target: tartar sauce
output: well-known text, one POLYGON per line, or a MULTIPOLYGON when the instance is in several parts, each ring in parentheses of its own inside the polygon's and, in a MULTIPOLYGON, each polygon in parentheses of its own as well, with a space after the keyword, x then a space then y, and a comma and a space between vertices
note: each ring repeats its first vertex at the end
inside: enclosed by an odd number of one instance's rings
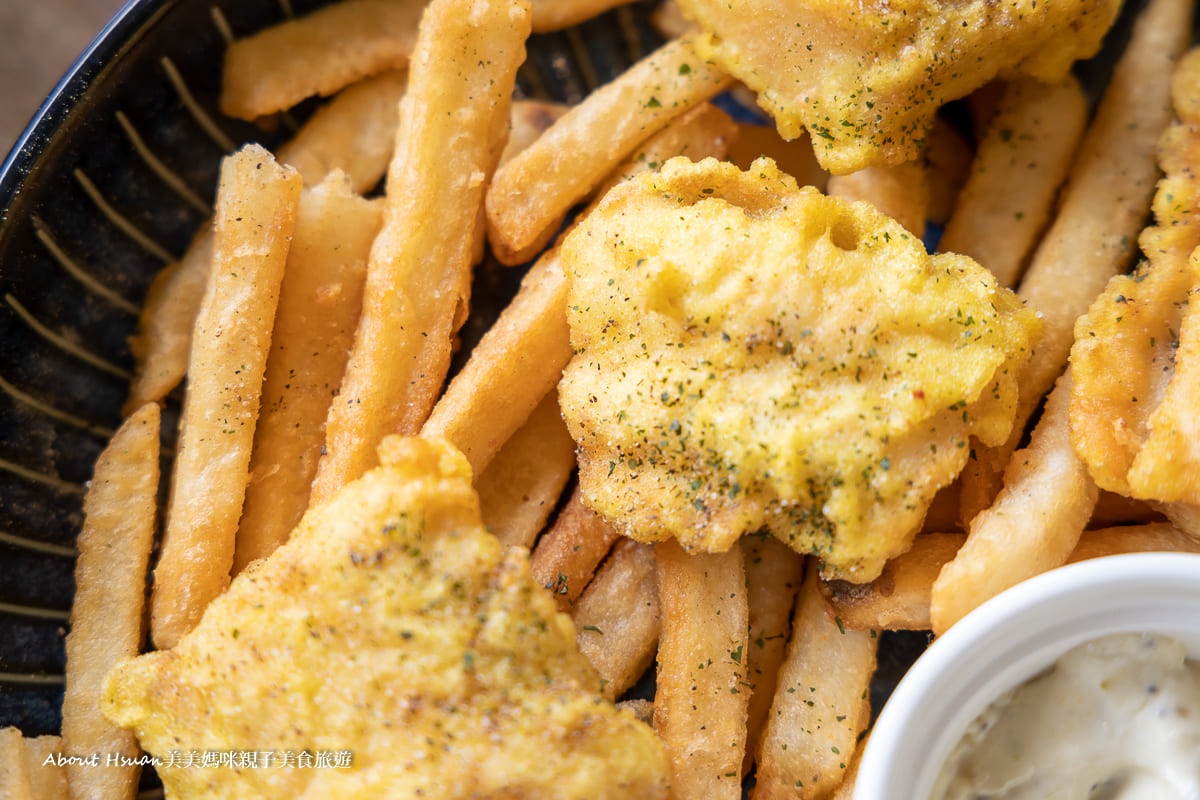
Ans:
POLYGON ((1090 641, 1068 652, 1049 670, 1002 696, 972 723, 941 771, 931 800, 1016 800, 1056 798, 1086 800, 1200 800, 1200 663, 1187 659, 1182 643, 1157 635, 1119 634, 1090 641))

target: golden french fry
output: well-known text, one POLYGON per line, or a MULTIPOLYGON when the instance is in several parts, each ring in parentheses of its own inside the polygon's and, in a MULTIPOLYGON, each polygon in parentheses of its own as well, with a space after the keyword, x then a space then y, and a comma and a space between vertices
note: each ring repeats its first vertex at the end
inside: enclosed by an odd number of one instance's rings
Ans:
POLYGON ((953 531, 961 529, 960 522, 959 503, 961 491, 960 484, 956 481, 938 491, 934 497, 926 514, 922 528, 922 532, 935 532, 953 531))
POLYGON ((1004 487, 993 504, 971 521, 966 542, 952 561, 944 566, 933 586, 931 602, 932 630, 940 635, 963 616, 989 598, 1023 580, 1066 563, 1096 504, 1098 489, 1072 447, 1068 431, 1068 406, 1071 388, 1071 374, 1068 369, 1050 396, 1028 446, 1014 454, 1004 475, 1004 487))
POLYGON ((168 648, 196 624, 209 602, 227 588, 234 556, 235 538, 243 503, 263 377, 278 296, 301 187, 300 177, 293 169, 277 164, 269 152, 256 145, 249 145, 223 162, 215 221, 213 264, 208 285, 195 325, 188 370, 189 375, 161 554, 155 572, 151 609, 152 636, 157 647, 168 648))
POLYGON ((336 169, 346 174, 353 191, 362 194, 374 189, 384 175, 393 152, 396 130, 399 120, 398 107, 407 85, 407 72, 390 70, 345 88, 313 114, 290 141, 279 148, 276 159, 297 169, 306 186, 316 186, 336 169))
POLYGON ((902 224, 905 228, 919 238, 924 236, 930 198, 930 187, 923 158, 894 166, 870 166, 845 175, 834 175, 829 178, 825 193, 852 201, 866 201, 902 224))
POLYGON ((577 487, 552 526, 539 541, 531 556, 531 573, 534 579, 554 594, 560 611, 568 612, 591 581, 597 567, 618 539, 618 534, 610 524, 584 504, 577 487))
POLYGON ((790 141, 784 140, 773 125, 761 125, 737 123, 737 139, 729 150, 729 159, 746 171, 755 159, 764 155, 771 157, 781 170, 795 178, 800 186, 813 185, 824 192, 830 176, 819 166, 807 133, 803 133, 798 139, 790 141))
POLYGON ((804 574, 804 558, 778 539, 768 536, 751 535, 742 538, 740 545, 743 550, 747 589, 749 628, 746 658, 748 681, 752 686, 747 713, 747 742, 743 771, 749 770, 765 727, 775 691, 779 669, 785 657, 793 605, 804 574))
POLYGON ((967 254, 992 271, 1002 286, 1015 286, 1027 259, 1052 212, 1054 202, 1087 122, 1087 103, 1077 79, 1071 76, 1056 84, 1045 84, 1030 78, 1006 84, 996 112, 979 147, 969 177, 939 245, 940 251, 967 254))
POLYGON ((849 766, 842 782, 830 797, 830 800, 853 800, 856 781, 863 753, 870 737, 869 731, 857 745, 849 766))
POLYGON ((337 172, 315 187, 303 190, 297 209, 295 227, 282 280, 263 385, 261 407, 250 462, 250 476, 238 531, 234 563, 235 574, 255 559, 266 557, 285 541, 307 508, 311 484, 324 440, 324 423, 332 397, 340 385, 359 316, 368 256, 382 219, 380 206, 353 193, 344 174, 337 172))
MULTIPOLYGON (((572 353, 566 319, 567 288, 556 247, 543 254, 525 276, 517 295, 474 349, 466 366, 456 375, 438 401, 421 431, 423 436, 437 435, 448 439, 466 455, 477 475, 482 473, 499 448, 522 423, 548 390, 556 385, 572 353)), ((653 169, 672 156, 686 153, 697 159, 723 156, 737 131, 725 114, 706 102, 683 115, 641 145, 630 159, 617 167, 601 186, 607 187, 640 172, 653 169)))
POLYGON ((0 728, 0 797, 10 800, 64 800, 68 797, 68 786, 65 768, 55 763, 46 763, 50 756, 56 756, 62 751, 61 740, 57 736, 24 737, 19 729, 11 727, 0 728))
POLYGON ((731 79, 698 55, 687 38, 671 41, 595 91, 556 122, 536 142, 498 170, 486 198, 488 237, 497 256, 505 264, 522 263, 543 247, 555 233, 569 209, 586 195, 641 142, 691 107, 710 98, 728 86, 731 79))
POLYGON ((6 797, 12 800, 40 800, 33 793, 30 783, 29 769, 26 757, 26 748, 23 736, 20 730, 12 726, 0 728, 0 786, 5 787, 6 797))
POLYGON ((268 28, 231 44, 225 55, 220 103, 223 114, 250 120, 284 110, 313 95, 330 95, 342 88, 371 75, 406 66, 416 41, 418 25, 425 3, 418 0, 345 0, 268 28))
POLYGON ((931 628, 930 607, 932 586, 943 566, 952 559, 966 540, 966 535, 959 533, 925 533, 917 536, 908 552, 888 562, 878 579, 866 584, 856 584, 841 580, 823 581, 821 587, 823 595, 832 612, 850 630, 927 630, 931 628))
POLYGON ((745 574, 741 547, 733 547, 724 553, 690 555, 673 539, 655 545, 662 628, 658 650, 657 688, 655 698, 655 727, 667 748, 672 768, 671 797, 680 800, 710 800, 714 798, 740 798, 749 690, 746 662, 748 615, 745 574))
POLYGON ((1144 524, 1165 521, 1165 516, 1150 503, 1101 489, 1089 523, 1090 527, 1102 528, 1124 524, 1144 524))
POLYGON ((1170 120, 1170 80, 1174 63, 1183 53, 1190 37, 1193 5, 1189 0, 1152 0, 1133 25, 1132 38, 1121 57, 1069 171, 1057 216, 1035 252, 1017 293, 1043 316, 1043 335, 1019 378, 1020 396, 1011 436, 1003 446, 975 449, 975 456, 964 471, 962 503, 966 519, 989 505, 999 487, 1003 466, 1021 439, 1028 420, 1067 363, 1075 322, 1113 275, 1128 265, 1149 206, 1157 174, 1156 153, 1158 140, 1170 120))
POLYGON ((994 115, 999 107, 1001 97, 1005 90, 1006 82, 999 80, 993 80, 966 96, 965 102, 974 135, 977 142, 982 139, 989 126, 994 115))
POLYGON ((533 99, 516 99, 512 104, 510 113, 511 119, 511 127, 507 141, 499 161, 500 165, 506 163, 537 140, 542 134, 568 110, 568 106, 560 103, 533 99))
POLYGON ((697 24, 685 16, 676 0, 662 0, 652 15, 651 21, 657 31, 666 39, 672 39, 696 32, 700 28, 697 24))
MULTIPOLYGON (((48 759, 63 752, 64 745, 61 737, 50 735, 24 738, 24 746, 31 796, 35 800, 65 800, 69 797, 95 797, 85 785, 83 793, 76 790, 75 785, 68 777, 68 770, 57 763, 48 763, 48 759)), ((133 798, 136 787, 131 787, 127 797, 133 798)), ((114 794, 103 796, 116 798, 122 795, 114 794)), ((4 782, 0 780, 0 786, 5 786, 4 782)))
POLYGON ((751 796, 755 800, 778 798, 817 798, 825 796, 842 782, 859 737, 869 722, 869 683, 875 669, 878 640, 876 632, 849 630, 828 611, 820 589, 816 561, 810 562, 793 617, 791 639, 780 672, 766 730, 759 746, 757 784, 751 796))
MULTIPOLYGON (((966 535, 958 533, 931 533, 917 536, 909 552, 889 562, 880 578, 869 584, 852 584, 841 580, 823 583, 822 590, 832 610, 849 629, 926 630, 931 628, 930 603, 933 584, 944 565, 951 561, 966 540, 966 535)), ((1073 563, 1087 559, 1132 552, 1200 552, 1200 542, 1169 522, 1119 525, 1084 531, 1065 563, 1073 563)))
POLYGON ((532 0, 532 28, 534 32, 539 33, 561 30, 576 25, 618 6, 632 2, 632 0, 532 0))
POLYGON ((656 170, 673 156, 685 156, 696 162, 710 156, 721 158, 737 143, 741 129, 727 114, 711 103, 703 102, 671 121, 666 127, 637 146, 632 155, 609 174, 596 188, 594 198, 584 213, 590 212, 612 187, 643 172, 656 170))
POLYGON ((421 429, 422 436, 442 436, 454 444, 467 457, 477 475, 482 473, 504 443, 523 423, 540 400, 553 389, 571 355, 565 311, 566 285, 556 248, 543 255, 523 279, 517 295, 475 347, 467 364, 452 380, 421 429))
POLYGON ((1074 563, 1084 560, 1126 553, 1145 552, 1200 552, 1200 541, 1171 523, 1159 522, 1140 525, 1121 525, 1084 532, 1067 562, 1074 563))
MULTIPOLYGON (((363 193, 375 187, 383 176, 394 146, 395 132, 399 117, 397 107, 406 83, 406 73, 391 71, 349 87, 320 109, 303 125, 294 138, 279 149, 277 160, 298 169, 306 186, 319 185, 334 168, 344 170, 355 192, 363 193)), ((146 402, 163 400, 181 381, 186 372, 193 325, 204 291, 212 256, 211 224, 205 224, 180 262, 163 270, 151 286, 131 348, 137 362, 137 371, 123 413, 128 415, 146 402)))
POLYGON ((313 489, 313 502, 323 502, 345 483, 360 476, 376 462, 376 447, 386 434, 417 434, 426 420, 446 377, 460 310, 468 300, 476 225, 486 184, 505 142, 516 70, 524 59, 524 43, 529 31, 528 0, 491 3, 472 0, 435 0, 424 15, 402 107, 394 157, 388 172, 384 225, 372 248, 360 323, 340 392, 332 404, 326 426, 326 453, 321 459, 313 489), (455 157, 445 158, 448 147, 455 157))
POLYGON ((574 443, 561 416, 556 392, 551 390, 526 421, 503 446, 488 468, 475 477, 485 526, 505 545, 531 548, 555 507, 575 467, 574 443))
POLYGON ((577 643, 604 681, 604 693, 611 699, 617 698, 635 684, 653 662, 661 630, 661 619, 656 574, 654 546, 627 539, 621 539, 587 588, 580 597, 571 613, 577 633, 577 643))
POLYGON ((133 732, 111 725, 100 713, 101 690, 108 671, 120 661, 139 654, 143 638, 146 576, 156 528, 159 479, 160 408, 156 403, 147 403, 125 421, 99 457, 84 502, 85 520, 77 541, 79 553, 75 569, 75 589, 70 632, 66 638, 66 684, 62 712, 62 748, 68 755, 85 756, 95 753, 127 755, 131 762, 102 768, 71 764, 66 767, 73 793, 78 797, 134 797, 141 769, 134 760, 141 753, 133 732))
POLYGON ((137 365, 129 396, 121 411, 127 417, 146 403, 162 401, 181 382, 186 372, 191 344, 192 330, 204 293, 212 263, 212 225, 204 225, 194 238, 183 258, 161 270, 152 283, 140 315, 138 331, 130 340, 130 348, 137 365))
POLYGON ((968 178, 974 153, 964 134, 954 125, 939 115, 928 133, 924 157, 929 190, 928 219, 938 224, 945 225, 951 217, 957 204, 960 193, 968 178))

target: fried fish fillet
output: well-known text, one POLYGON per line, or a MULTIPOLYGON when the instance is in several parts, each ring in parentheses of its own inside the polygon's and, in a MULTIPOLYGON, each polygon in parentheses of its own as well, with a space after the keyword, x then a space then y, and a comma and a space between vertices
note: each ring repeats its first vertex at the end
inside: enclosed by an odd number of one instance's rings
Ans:
POLYGON ((678 0, 685 14, 700 24, 706 35, 697 39, 698 49, 758 93, 759 104, 772 115, 783 138, 795 139, 806 127, 821 165, 835 174, 847 173, 872 164, 898 164, 915 158, 940 104, 965 95, 994 78, 1009 79, 1025 74, 1051 83, 1063 78, 1074 61, 1094 54, 1120 8, 1120 0, 718 0, 678 0))
POLYGON ((1075 381, 1070 404, 1070 432, 1073 446, 1101 488, 1143 499, 1200 505, 1200 416, 1194 408, 1200 385, 1200 318, 1190 301, 1200 289, 1200 221, 1195 214, 1200 205, 1200 57, 1200 50, 1194 50, 1181 61, 1173 82, 1173 104, 1180 119, 1166 130, 1159 143, 1159 161, 1164 173, 1152 202, 1156 225, 1146 228, 1138 241, 1146 258, 1134 273, 1114 277, 1076 324, 1071 360, 1075 381))
POLYGON ((102 710, 115 723, 134 730, 144 747, 168 765, 159 770, 169 798, 665 798, 668 771, 664 748, 649 727, 602 698, 599 678, 577 649, 571 621, 556 611, 553 598, 531 579, 524 551, 508 551, 483 528, 467 460, 444 441, 392 438, 383 442, 380 466, 305 517, 287 544, 265 561, 255 562, 210 606, 199 626, 173 649, 144 655, 115 667, 106 684, 102 710), (216 754, 212 766, 183 767, 180 753, 216 754), (307 757, 312 768, 281 768, 289 753, 294 765, 307 757), (313 759, 333 753, 346 755, 323 764, 313 759))
POLYGON ((634 539, 676 538, 692 550, 723 551, 745 533, 767 529, 800 552, 818 554, 829 573, 860 582, 876 578, 886 559, 906 551, 937 489, 951 482, 968 457, 968 438, 1002 442, 1010 429, 1017 389, 1014 378, 1040 328, 1036 315, 967 256, 927 254, 921 242, 866 203, 851 204, 799 186, 766 158, 744 171, 711 159, 697 163, 675 158, 660 171, 619 185, 566 237, 561 255, 570 286, 568 317, 575 354, 560 384, 560 401, 579 453, 581 487, 587 503, 634 539))

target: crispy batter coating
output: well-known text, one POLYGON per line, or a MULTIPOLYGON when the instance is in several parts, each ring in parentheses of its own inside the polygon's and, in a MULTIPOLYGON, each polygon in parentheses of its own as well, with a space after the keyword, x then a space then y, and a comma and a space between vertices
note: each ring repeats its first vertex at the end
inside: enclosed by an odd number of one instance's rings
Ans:
POLYGON ((794 140, 806 127, 821 165, 833 173, 847 173, 875 163, 896 164, 915 158, 939 105, 969 93, 990 80, 1029 75, 1050 83, 1063 78, 1073 61, 1094 54, 1120 8, 1120 0, 867 0, 678 0, 685 14, 697 21, 707 34, 696 42, 700 50, 759 93, 759 104, 772 115, 782 136, 794 140))
POLYGON ((443 441, 389 438, 381 448, 382 465, 306 516, 285 546, 241 574, 177 647, 123 662, 107 680, 102 709, 112 721, 135 731, 146 750, 169 764, 175 753, 237 754, 239 764, 204 767, 165 766, 159 770, 169 798, 585 798, 666 797, 668 768, 664 750, 650 728, 600 697, 600 679, 577 649, 570 619, 556 612, 552 597, 530 578, 524 551, 506 552, 483 528, 466 458, 443 441), (271 765, 245 766, 242 753, 271 751, 271 765), (286 752, 296 765, 306 753, 312 768, 279 768, 286 752), (351 752, 350 766, 327 763, 329 754, 351 752), (327 764, 313 763, 324 752, 327 764))
POLYGON ((586 501, 633 538, 653 541, 675 536, 689 549, 720 552, 746 533, 767 529, 799 551, 817 553, 832 574, 860 582, 876 578, 885 560, 906 550, 936 490, 950 482, 965 463, 969 436, 996 443, 1009 434, 1016 395, 1015 370, 1027 357, 1040 326, 1035 315, 969 257, 927 254, 922 243, 866 203, 851 204, 798 186, 768 159, 760 159, 746 172, 711 159, 696 164, 675 158, 660 172, 632 180, 615 189, 564 241, 562 256, 570 287, 568 316, 575 353, 560 385, 560 401, 579 452, 581 484, 586 501))
POLYGON ((1173 103, 1180 120, 1167 129, 1159 143, 1159 161, 1164 173, 1152 202, 1156 224, 1144 230, 1138 242, 1146 258, 1132 274, 1115 276, 1076 324, 1071 360, 1075 381, 1070 404, 1070 431, 1073 445, 1099 487, 1142 499, 1200 504, 1200 417, 1195 408, 1200 376, 1200 321, 1189 301, 1200 288, 1200 219, 1195 215, 1200 203, 1200 77, 1200 50, 1193 50, 1179 65, 1173 83, 1173 103))

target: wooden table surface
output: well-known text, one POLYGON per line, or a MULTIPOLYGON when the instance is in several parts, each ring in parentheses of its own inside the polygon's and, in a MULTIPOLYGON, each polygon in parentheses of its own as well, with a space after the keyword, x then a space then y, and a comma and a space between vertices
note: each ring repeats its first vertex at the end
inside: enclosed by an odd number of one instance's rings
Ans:
POLYGON ((0 0, 0 159, 7 154, 41 103, 81 52, 123 4, 123 0, 0 0))

